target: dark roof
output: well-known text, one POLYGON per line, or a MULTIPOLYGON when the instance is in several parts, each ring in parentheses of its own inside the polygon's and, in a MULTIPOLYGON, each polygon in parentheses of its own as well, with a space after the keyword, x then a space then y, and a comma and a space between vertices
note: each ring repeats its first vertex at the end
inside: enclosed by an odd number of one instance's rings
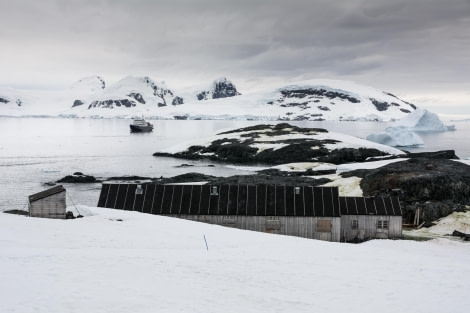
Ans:
POLYGON ((40 192, 29 196, 29 201, 30 203, 47 197, 57 194, 61 192, 65 192, 66 191, 65 188, 61 185, 59 185, 54 187, 40 192))
POLYGON ((394 196, 390 197, 339 197, 341 215, 392 215, 401 216, 402 212, 398 197, 394 196))
POLYGON ((326 187, 271 185, 171 185, 141 184, 139 190, 136 184, 103 184, 99 200, 98 206, 102 207, 137 211, 154 214, 222 215, 257 216, 287 216, 340 217, 338 187, 326 187))

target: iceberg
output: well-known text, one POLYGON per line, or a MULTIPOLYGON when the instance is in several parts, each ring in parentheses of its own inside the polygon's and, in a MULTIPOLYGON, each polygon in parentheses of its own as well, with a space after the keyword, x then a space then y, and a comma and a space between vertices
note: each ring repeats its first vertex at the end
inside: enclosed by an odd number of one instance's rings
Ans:
POLYGON ((430 112, 425 109, 417 109, 400 120, 396 122, 391 126, 386 128, 383 133, 371 134, 366 137, 367 140, 386 145, 402 147, 424 145, 423 140, 414 132, 441 132, 455 130, 455 125, 445 126, 443 123, 435 113, 430 112))
POLYGON ((413 146, 423 145, 424 143, 422 139, 416 134, 405 127, 401 126, 392 126, 387 128, 386 128, 384 132, 377 134, 371 134, 366 137, 367 140, 378 143, 390 146, 404 147, 413 146))
POLYGON ((408 129, 412 131, 427 132, 441 132, 449 130, 456 130, 454 125, 449 126, 445 126, 443 123, 435 113, 430 112, 425 109, 417 109, 411 113, 398 121, 393 126, 403 127, 408 129))

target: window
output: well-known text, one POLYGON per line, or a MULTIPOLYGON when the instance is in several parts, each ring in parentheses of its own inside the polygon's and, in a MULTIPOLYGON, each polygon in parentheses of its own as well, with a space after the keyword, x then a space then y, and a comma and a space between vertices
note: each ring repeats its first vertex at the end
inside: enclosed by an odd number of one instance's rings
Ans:
POLYGON ((318 220, 317 223, 317 231, 320 232, 330 232, 331 230, 331 220, 318 220))
POLYGON ((351 223, 351 228, 353 229, 357 229, 358 227, 358 220, 352 220, 351 223))
POLYGON ((295 187, 295 193, 296 195, 300 195, 300 187, 295 187))
POLYGON ((139 195, 143 194, 143 192, 142 185, 137 185, 137 187, 135 193, 135 194, 139 195))
POLYGON ((218 187, 216 186, 212 186, 211 193, 211 195, 218 195, 218 187))
POLYGON ((379 220, 377 223, 377 228, 380 229, 387 229, 388 227, 388 221, 384 220, 379 220))
POLYGON ((281 226, 281 224, 280 220, 276 219, 267 219, 266 222, 266 231, 279 230, 280 230, 281 226))

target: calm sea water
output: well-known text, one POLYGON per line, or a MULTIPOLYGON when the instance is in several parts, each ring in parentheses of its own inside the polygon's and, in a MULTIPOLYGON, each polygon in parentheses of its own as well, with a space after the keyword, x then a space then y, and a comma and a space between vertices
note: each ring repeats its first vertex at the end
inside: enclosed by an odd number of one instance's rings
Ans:
MULTIPOLYGON (((113 119, 70 119, 48 118, 0 118, 0 211, 11 209, 22 209, 26 205, 28 195, 41 191, 47 188, 44 184, 77 172, 104 178, 115 176, 134 175, 154 177, 168 177, 189 172, 197 172, 220 176, 251 173, 249 169, 202 161, 190 161, 152 157, 153 153, 180 143, 212 135, 223 129, 241 127, 262 123, 258 121, 153 121, 155 127, 154 132, 143 134, 130 134, 129 129, 129 120, 113 119), (194 165, 192 167, 179 167, 182 163, 194 165)), ((460 158, 470 158, 470 146, 466 137, 470 130, 470 122, 456 122, 457 131, 431 134, 419 134, 425 142, 425 146, 408 150, 413 151, 432 151, 446 149, 454 149, 460 158)), ((371 133, 379 132, 390 125, 386 123, 366 122, 296 122, 291 124, 306 127, 318 127, 363 138, 371 133)), ((67 200, 68 205, 79 204, 93 206, 97 204, 101 184, 63 184, 70 196, 67 200)))

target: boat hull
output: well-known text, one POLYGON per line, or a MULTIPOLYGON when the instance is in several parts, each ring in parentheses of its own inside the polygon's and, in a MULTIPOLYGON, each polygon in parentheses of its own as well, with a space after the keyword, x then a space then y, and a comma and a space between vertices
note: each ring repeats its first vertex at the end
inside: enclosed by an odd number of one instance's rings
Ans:
POLYGON ((142 126, 130 125, 130 131, 133 132, 152 132, 153 130, 153 126, 142 126))

